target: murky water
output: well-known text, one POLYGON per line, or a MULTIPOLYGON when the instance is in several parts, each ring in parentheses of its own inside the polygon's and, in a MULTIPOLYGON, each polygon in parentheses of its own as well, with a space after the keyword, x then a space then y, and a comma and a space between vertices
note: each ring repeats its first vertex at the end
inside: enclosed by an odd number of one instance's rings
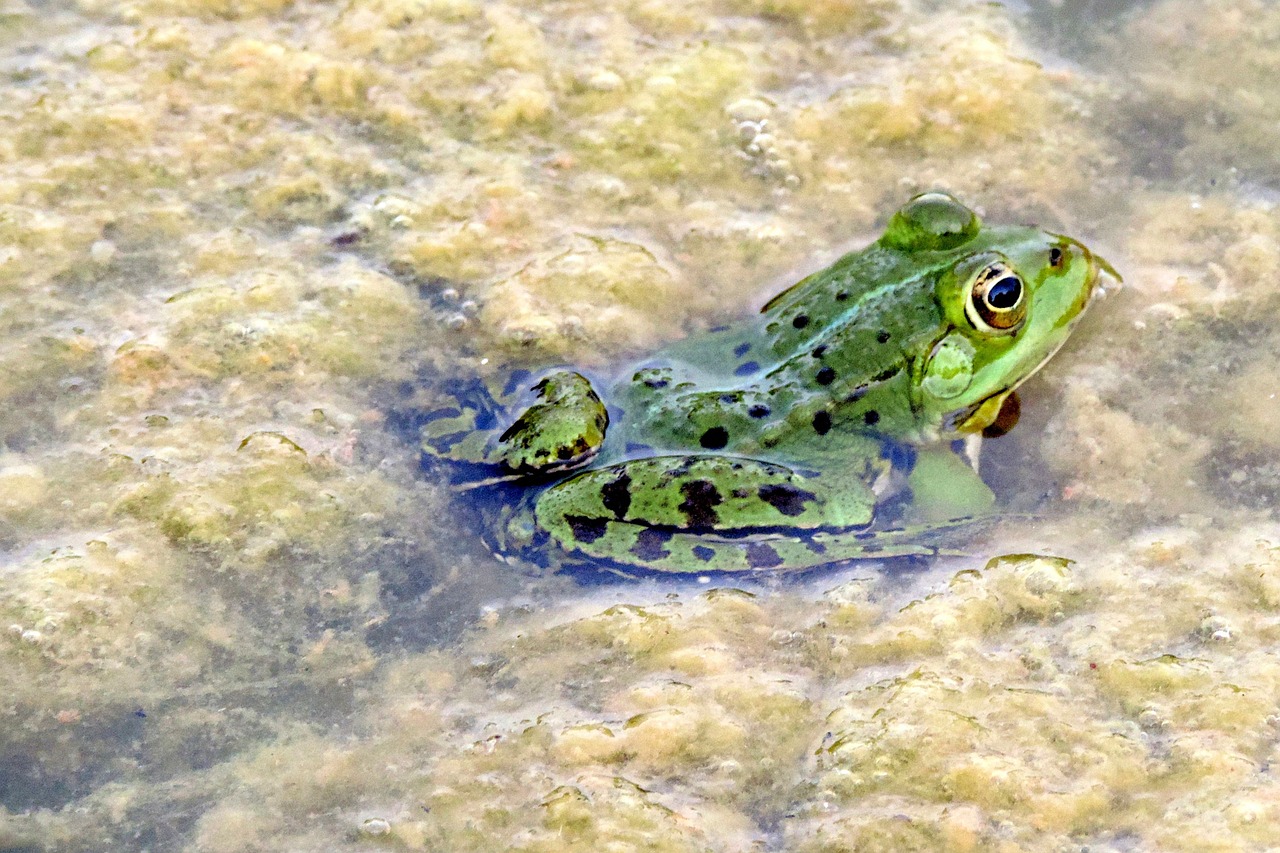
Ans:
POLYGON ((1277 782, 1280 498, 1280 219, 1277 215, 1280 5, 1259 1, 1110 3, 944 4, 890 0, 489 3, 425 0, 309 4, 272 0, 2 5, 0 9, 0 775, 0 850, 1248 850, 1268 847, 1280 814, 1277 782), (411 412, 440 403, 445 380, 564 360, 596 370, 757 308, 769 294, 868 238, 905 197, 932 186, 950 189, 995 221, 1028 221, 1078 236, 1118 265, 1126 279, 1025 391, 1021 425, 987 450, 984 473, 1020 514, 969 544, 970 555, 895 574, 871 566, 736 583, 569 577, 497 561, 466 531, 453 495, 419 470, 411 412))

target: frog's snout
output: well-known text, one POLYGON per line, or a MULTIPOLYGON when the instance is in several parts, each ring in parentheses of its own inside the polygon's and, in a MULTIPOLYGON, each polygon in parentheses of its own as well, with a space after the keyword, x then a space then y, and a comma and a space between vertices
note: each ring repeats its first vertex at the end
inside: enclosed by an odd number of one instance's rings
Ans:
POLYGON ((1088 265, 1088 291, 1089 295, 1086 305, 1097 299, 1105 298, 1110 293, 1121 289, 1123 285, 1123 279, 1115 268, 1105 259, 1094 253, 1077 240, 1070 240, 1083 253, 1088 265))

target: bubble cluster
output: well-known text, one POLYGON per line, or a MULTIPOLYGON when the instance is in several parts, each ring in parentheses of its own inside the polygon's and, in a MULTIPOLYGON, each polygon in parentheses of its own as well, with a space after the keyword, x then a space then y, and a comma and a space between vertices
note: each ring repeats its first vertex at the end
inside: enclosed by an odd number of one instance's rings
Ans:
POLYGON ((474 299, 466 297, 456 287, 448 286, 439 290, 435 295, 435 305, 433 313, 439 322, 446 328, 452 331, 460 331, 470 326, 479 310, 479 303, 474 299))
POLYGON ((725 110, 733 122, 740 149, 738 154, 750 164, 749 169, 750 174, 772 181, 776 181, 790 189, 800 187, 800 178, 773 130, 773 122, 768 118, 774 106, 758 98, 746 98, 732 103, 725 110))

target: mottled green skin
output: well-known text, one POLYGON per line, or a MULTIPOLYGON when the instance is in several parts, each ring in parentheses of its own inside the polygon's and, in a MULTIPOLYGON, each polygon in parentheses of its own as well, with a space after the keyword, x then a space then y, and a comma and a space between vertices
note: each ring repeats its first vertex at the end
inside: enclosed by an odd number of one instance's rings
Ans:
POLYGON ((681 342, 644 361, 605 393, 614 423, 587 379, 570 371, 554 372, 534 387, 540 398, 506 429, 466 433, 475 416, 465 404, 428 427, 424 446, 429 456, 485 463, 492 480, 525 480, 535 484, 498 536, 510 550, 549 538, 563 550, 619 565, 674 572, 797 569, 858 557, 933 553, 929 535, 988 512, 991 491, 949 450, 950 441, 988 428, 1012 390, 1055 352, 1089 303, 1103 263, 1074 240, 1027 227, 983 227, 971 211, 944 193, 918 196, 896 214, 882 238, 775 296, 756 317, 681 342), (1015 328, 990 327, 979 309, 997 311, 976 292, 998 280, 1005 291, 996 300, 1020 293, 1018 306, 997 315, 1002 323, 1021 316, 1015 328), (876 523, 890 500, 913 526, 889 530, 876 523), (547 486, 553 471, 564 478, 547 486))

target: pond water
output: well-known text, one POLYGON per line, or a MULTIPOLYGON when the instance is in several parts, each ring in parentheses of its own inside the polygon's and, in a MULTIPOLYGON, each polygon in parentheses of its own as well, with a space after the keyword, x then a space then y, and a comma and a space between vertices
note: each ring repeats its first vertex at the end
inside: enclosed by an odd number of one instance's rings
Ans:
POLYGON ((0 771, 0 851, 548 850, 1101 850, 1242 851, 1268 847, 1280 818, 1280 786, 1270 769, 1280 742, 1280 429, 1279 4, 1262 0, 1103 2, 935 3, 924 0, 635 0, 522 3, 463 0, 12 2, 0 5, 0 771), (597 371, 757 309, 771 293, 871 238, 908 196, 946 187, 995 222, 1031 222, 1081 238, 1126 277, 1023 391, 1023 422, 985 451, 984 474, 1017 513, 963 545, 964 554, 901 570, 871 564, 778 577, 621 581, 505 564, 468 533, 456 496, 421 469, 410 412, 441 404, 449 380, 562 362, 597 371))

